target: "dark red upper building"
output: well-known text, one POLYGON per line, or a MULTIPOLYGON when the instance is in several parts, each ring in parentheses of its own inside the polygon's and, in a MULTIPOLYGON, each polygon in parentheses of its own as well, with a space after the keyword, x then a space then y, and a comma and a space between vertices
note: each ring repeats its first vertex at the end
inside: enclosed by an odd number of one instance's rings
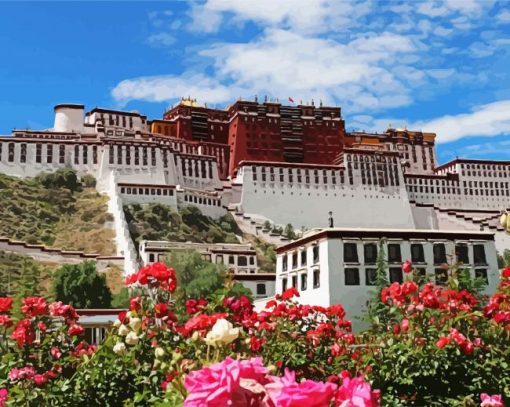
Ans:
POLYGON ((309 105, 287 106, 274 102, 238 101, 225 110, 214 109, 198 106, 195 100, 183 99, 179 104, 165 113, 163 120, 154 120, 151 125, 152 132, 189 141, 195 143, 213 143, 228 146, 229 164, 228 174, 234 175, 238 166, 241 161, 257 161, 320 164, 332 164, 343 148, 345 133, 345 127, 340 108, 309 105))

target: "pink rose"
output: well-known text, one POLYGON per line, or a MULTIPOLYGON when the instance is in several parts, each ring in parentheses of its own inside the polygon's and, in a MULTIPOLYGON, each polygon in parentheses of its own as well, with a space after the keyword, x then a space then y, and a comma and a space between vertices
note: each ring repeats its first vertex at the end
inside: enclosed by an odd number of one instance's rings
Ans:
POLYGON ((317 407, 328 406, 333 398, 337 387, 334 383, 328 383, 317 382, 310 380, 305 380, 299 383, 295 382, 295 373, 286 369, 283 378, 273 377, 273 382, 266 385, 266 390, 270 398, 277 407, 298 407, 302 406, 313 407, 317 407))
POLYGON ((338 390, 336 397, 336 407, 375 407, 379 406, 379 391, 372 391, 370 384, 364 381, 362 377, 353 378, 345 377, 341 386, 338 390))
POLYGON ((503 404, 501 395, 489 395, 485 393, 480 394, 481 402, 480 407, 504 407, 504 404, 503 404))
POLYGON ((1 388, 0 391, 0 407, 3 407, 5 402, 8 398, 8 393, 7 389, 3 388, 1 388))
POLYGON ((267 369, 262 365, 261 358, 255 358, 245 361, 237 361, 227 357, 224 361, 191 373, 187 375, 184 382, 188 395, 184 403, 184 407, 211 407, 231 405, 249 405, 255 407, 262 407, 269 406, 264 400, 266 397, 265 390, 261 384, 266 382, 267 369))

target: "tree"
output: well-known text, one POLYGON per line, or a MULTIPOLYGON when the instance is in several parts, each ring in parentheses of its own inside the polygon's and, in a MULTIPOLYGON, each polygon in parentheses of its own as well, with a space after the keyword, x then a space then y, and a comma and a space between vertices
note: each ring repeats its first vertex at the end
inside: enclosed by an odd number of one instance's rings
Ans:
POLYGON ((95 263, 90 261, 86 261, 77 265, 72 265, 68 264, 61 267, 57 270, 54 276, 53 289, 55 300, 64 302, 78 308, 108 308, 111 306, 112 294, 106 283, 105 276, 98 274, 95 263))
MULTIPOLYGON (((192 250, 178 250, 170 253, 167 260, 167 264, 176 270, 177 288, 174 297, 176 304, 176 308, 180 313, 184 313, 185 304, 186 300, 191 299, 208 298, 223 288, 228 277, 226 269, 223 265, 218 264, 214 264, 203 259, 201 255, 196 251, 192 250)), ((233 283, 224 295, 229 296, 237 296, 244 295, 250 298, 252 297, 251 291, 238 283, 233 283)))
POLYGON ((293 227, 290 223, 285 226, 283 233, 286 238, 290 240, 294 240, 296 237, 296 235, 293 227))
POLYGON ((382 289, 389 286, 389 282, 387 276, 387 272, 388 268, 384 248, 384 242, 382 239, 379 244, 378 253, 376 262, 375 289, 372 294, 372 295, 367 304, 367 310, 365 320, 372 324, 372 328, 383 326, 390 318, 388 314, 388 308, 381 300, 380 294, 382 289))

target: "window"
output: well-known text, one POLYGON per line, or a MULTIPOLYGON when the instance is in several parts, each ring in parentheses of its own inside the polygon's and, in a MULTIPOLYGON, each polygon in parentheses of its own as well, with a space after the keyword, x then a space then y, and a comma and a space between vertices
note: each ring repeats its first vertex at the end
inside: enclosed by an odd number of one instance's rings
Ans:
POLYGON ((313 289, 321 287, 320 286, 320 270, 314 270, 313 273, 313 289))
POLYGON ((36 144, 36 161, 37 163, 41 163, 42 161, 42 144, 38 144, 40 143, 36 144))
POLYGON ((307 289, 307 274, 305 273, 303 274, 301 274, 301 290, 304 291, 307 289))
POLYGON ((354 243, 344 243, 344 262, 349 263, 347 262, 356 263, 358 262, 358 260, 357 245, 354 243))
POLYGON ((75 164, 79 164, 79 146, 77 145, 75 145, 74 152, 74 162, 75 164))
POLYGON ((82 152, 82 156, 83 164, 88 164, 88 146, 84 144, 82 152))
POLYGON ((357 268, 345 268, 344 274, 345 276, 345 285, 353 286, 354 285, 359 285, 360 283, 359 269, 357 268))
POLYGON ((442 244, 436 244, 433 246, 434 264, 441 264, 446 263, 446 252, 445 245, 441 243, 442 244))
POLYGON ((26 163, 27 149, 27 145, 23 143, 22 145, 21 143, 21 147, 20 162, 22 163, 26 163))
POLYGON ((97 148, 98 148, 97 146, 93 146, 93 152, 92 150, 93 156, 93 164, 97 164, 98 156, 98 152, 97 148))
POLYGON ((474 245, 473 248, 474 260, 474 264, 477 265, 483 264, 487 264, 486 259, 484 246, 482 245, 474 245))
MULTIPOLYGON (((139 165, 139 149, 136 145, 134 148, 135 155, 134 156, 134 163, 135 165, 139 165)), ((183 175, 187 175, 185 173, 185 169, 183 166, 183 175)))
POLYGON ((51 144, 47 144, 46 147, 46 162, 48 163, 52 163, 53 161, 53 145, 51 144))
POLYGON ((8 160, 9 162, 13 162, 14 160, 14 154, 15 144, 13 143, 9 143, 8 146, 8 160))
POLYGON ((113 150, 114 146, 110 145, 109 148, 109 164, 114 164, 114 152, 113 150))
POLYGON ((301 266, 306 266, 307 260, 307 253, 306 249, 302 251, 301 252, 301 266))
MULTIPOLYGON (((156 166, 156 153, 155 148, 151 148, 151 164, 152 166, 156 166)), ((203 168, 202 168, 203 170, 205 169, 203 168)), ((203 161, 202 163, 204 163, 203 161)))
POLYGON ((425 262, 423 245, 419 244, 415 243, 417 244, 411 244, 411 261, 414 263, 418 263, 423 262, 425 262))
POLYGON ((369 243, 364 245, 364 258, 365 264, 375 264, 377 260, 377 245, 374 243, 369 243))
POLYGON ((122 165, 122 157, 123 159, 122 148, 124 148, 120 145, 118 145, 117 148, 117 163, 118 165, 122 165))
POLYGON ((486 286, 487 285, 489 284, 488 278, 487 269, 475 269, 475 277, 483 280, 486 286))
POLYGON ((402 262, 401 249, 400 244, 388 244, 388 262, 394 263, 398 263, 402 262))
POLYGON ((215 260, 217 264, 223 264, 223 255, 217 255, 215 260))
POLYGON ((292 287, 297 288, 297 276, 295 275, 293 276, 292 277, 292 287))
POLYGON ((316 244, 316 246, 313 246, 313 263, 315 264, 319 262, 319 248, 316 244))
POLYGON ((155 257, 154 253, 150 253, 149 256, 149 262, 152 263, 155 261, 155 257))
POLYGON ((235 261, 234 256, 230 255, 232 256, 229 256, 229 264, 231 265, 235 264, 235 261))
POLYGON ((396 282, 401 283, 403 282, 403 275, 402 268, 400 267, 391 267, 389 270, 390 278, 390 282, 392 283, 396 282))
POLYGON ((465 244, 457 244, 455 247, 456 257, 457 255, 457 261, 462 263, 465 264, 469 264, 468 251, 468 246, 465 244))
POLYGON ((365 281, 367 286, 372 286, 376 285, 377 269, 373 268, 369 268, 365 269, 365 281))
POLYGON ((282 292, 287 290, 287 278, 283 278, 282 281, 282 292))
POLYGON ((246 256, 239 256, 238 259, 238 266, 247 266, 247 260, 246 256))
POLYGON ((142 153, 143 163, 144 166, 147 166, 148 164, 147 147, 143 147, 142 153))
POLYGON ((266 295, 266 285, 263 283, 257 283, 256 290, 257 295, 266 295))
POLYGON ((65 145, 59 145, 59 163, 63 164, 64 162, 65 164, 65 145))
POLYGON ((292 268, 294 269, 298 267, 298 256, 297 252, 293 252, 295 253, 292 253, 292 268))
POLYGON ((282 259, 282 271, 287 271, 288 269, 288 258, 287 254, 285 254, 282 259))
POLYGON ((448 279, 447 272, 447 270, 440 268, 436 268, 435 271, 435 281, 436 285, 445 285, 448 279))

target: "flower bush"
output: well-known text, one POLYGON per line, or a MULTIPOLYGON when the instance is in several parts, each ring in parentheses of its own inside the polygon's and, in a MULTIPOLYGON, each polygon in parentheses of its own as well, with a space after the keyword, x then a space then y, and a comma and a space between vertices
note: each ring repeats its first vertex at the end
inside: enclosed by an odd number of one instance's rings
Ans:
POLYGON ((230 296, 228 286, 213 293, 206 298, 189 298, 185 304, 185 316, 177 319, 172 296, 176 288, 175 271, 161 263, 146 267, 126 279, 133 295, 128 309, 120 313, 105 341, 96 349, 82 341, 83 330, 77 323, 77 315, 71 307, 58 303, 47 304, 43 297, 24 298, 21 308, 22 318, 12 317, 12 299, 0 297, 0 333, 2 352, 0 370, 0 405, 123 406, 148 405, 171 406, 250 406, 273 407, 314 406, 369 407, 383 405, 446 406, 504 406, 510 394, 510 269, 503 271, 501 284, 494 295, 486 300, 474 290, 464 288, 453 278, 443 288, 427 282, 415 281, 412 264, 407 262, 403 265, 407 281, 394 283, 381 290, 379 299, 384 318, 375 318, 370 328, 360 333, 353 333, 341 305, 323 307, 299 304, 299 292, 292 287, 268 303, 263 311, 255 312, 249 298, 230 296))

